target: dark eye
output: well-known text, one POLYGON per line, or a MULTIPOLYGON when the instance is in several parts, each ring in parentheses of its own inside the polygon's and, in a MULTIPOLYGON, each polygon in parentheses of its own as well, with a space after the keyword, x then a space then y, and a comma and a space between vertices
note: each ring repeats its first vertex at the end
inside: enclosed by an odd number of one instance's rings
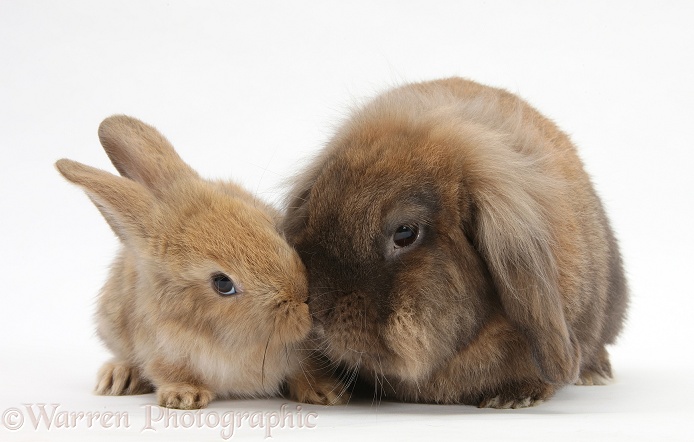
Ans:
POLYGON ((223 296, 228 296, 233 295, 237 293, 236 287, 231 279, 227 275, 219 273, 212 276, 212 284, 213 288, 217 291, 217 293, 223 296))
POLYGON ((419 234, 419 230, 417 226, 402 225, 398 227, 393 235, 393 242, 397 248, 401 248, 406 247, 414 243, 417 238, 419 234))

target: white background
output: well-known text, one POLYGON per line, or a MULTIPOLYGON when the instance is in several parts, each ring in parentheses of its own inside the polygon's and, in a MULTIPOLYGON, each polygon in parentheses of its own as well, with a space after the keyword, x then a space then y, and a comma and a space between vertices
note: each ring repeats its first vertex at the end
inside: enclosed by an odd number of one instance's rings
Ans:
MULTIPOLYGON (((547 403, 529 410, 478 410, 472 407, 357 403, 337 408, 305 407, 304 411, 318 413, 317 427, 286 429, 273 433, 275 440, 374 439, 399 436, 477 440, 526 439, 539 440, 694 440, 692 330, 693 201, 692 122, 694 115, 694 3, 687 1, 316 1, 312 2, 50 1, 0 0, 0 277, 0 413, 20 407, 26 418, 23 428, 12 432, 0 422, 0 440, 111 438, 144 435, 160 440, 221 439, 220 428, 141 430, 152 395, 114 398, 91 395, 96 370, 108 355, 94 336, 93 304, 118 241, 81 191, 65 182, 52 166, 62 156, 113 171, 98 143, 95 130, 104 116, 125 112, 157 126, 175 145, 184 159, 206 176, 233 178, 261 196, 277 203, 286 190, 285 182, 327 139, 348 108, 388 87, 402 83, 457 75, 505 88, 526 98, 573 137, 606 205, 622 247, 632 292, 629 320, 620 342, 612 350, 616 382, 608 387, 568 387, 547 403), (23 404, 59 403, 59 411, 129 413, 131 428, 58 428, 34 430, 23 404)), ((277 411, 286 400, 216 401, 209 411, 277 411)), ((263 440, 264 431, 247 425, 233 437, 263 440)))

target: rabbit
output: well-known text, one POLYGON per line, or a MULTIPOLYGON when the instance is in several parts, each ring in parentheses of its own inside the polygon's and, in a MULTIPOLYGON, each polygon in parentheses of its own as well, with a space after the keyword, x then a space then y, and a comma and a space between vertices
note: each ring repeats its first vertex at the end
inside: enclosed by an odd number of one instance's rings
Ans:
POLYGON ((96 315, 97 334, 115 356, 99 370, 96 393, 103 395, 141 394, 155 391, 160 406, 190 410, 204 407, 216 397, 265 397, 279 394, 287 380, 291 397, 304 402, 327 403, 338 402, 330 389, 321 391, 321 376, 301 371, 302 344, 311 330, 305 267, 278 229, 278 212, 232 182, 204 180, 182 160, 168 141, 154 128, 128 116, 111 116, 99 126, 99 139, 121 177, 63 158, 55 166, 67 180, 82 187, 123 244, 98 299, 96 315))
POLYGON ((353 112, 308 166, 297 175, 287 198, 283 230, 308 269, 309 301, 319 353, 343 368, 342 376, 357 378, 357 384, 388 397, 407 402, 474 405, 485 408, 522 408, 542 403, 566 384, 602 385, 613 377, 606 345, 613 343, 623 327, 628 303, 628 290, 618 246, 604 210, 572 142, 557 126, 520 98, 504 91, 457 77, 404 85, 381 94, 353 112))

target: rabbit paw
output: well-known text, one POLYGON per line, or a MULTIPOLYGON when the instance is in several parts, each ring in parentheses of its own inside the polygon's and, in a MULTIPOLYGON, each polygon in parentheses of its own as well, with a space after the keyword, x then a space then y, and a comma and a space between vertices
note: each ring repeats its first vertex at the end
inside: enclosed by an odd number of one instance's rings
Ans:
POLYGON ((608 353, 604 348, 603 348, 598 355, 597 360, 594 364, 582 369, 578 379, 575 383, 575 385, 591 386, 594 385, 606 385, 610 383, 612 379, 612 371, 608 353))
POLYGON ((104 364, 99 371, 97 385, 95 389, 96 394, 103 395, 130 395, 150 393, 153 391, 153 387, 147 380, 143 378, 140 370, 136 367, 126 362, 118 361, 112 361, 104 364))
POLYGON ((590 369, 584 369, 580 374, 579 379, 575 383, 575 385, 586 386, 594 386, 607 385, 611 382, 612 378, 599 371, 597 371, 590 369))
POLYGON ((321 405, 339 405, 346 404, 349 399, 346 386, 341 382, 326 375, 310 376, 304 373, 299 373, 294 378, 289 381, 289 398, 297 402, 321 405))
POLYGON ((188 410, 204 408, 214 398, 214 393, 205 387, 188 384, 178 383, 180 384, 166 384, 157 387, 157 394, 158 404, 163 407, 188 410))
POLYGON ((539 382, 535 383, 530 382, 526 383, 515 383, 509 384, 494 392, 488 395, 484 395, 478 404, 479 408, 514 409, 531 407, 540 404, 553 395, 555 388, 551 385, 539 382))

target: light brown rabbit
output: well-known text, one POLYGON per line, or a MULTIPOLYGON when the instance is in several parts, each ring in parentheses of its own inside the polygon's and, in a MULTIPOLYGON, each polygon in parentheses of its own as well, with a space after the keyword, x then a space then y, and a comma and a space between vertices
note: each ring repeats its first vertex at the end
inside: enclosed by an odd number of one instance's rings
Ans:
POLYGON ((514 408, 530 406, 550 397, 562 384, 600 384, 612 376, 606 345, 613 343, 622 327, 627 303, 627 290, 620 255, 603 208, 569 138, 550 121, 518 97, 504 91, 457 78, 406 85, 385 93, 354 112, 296 183, 289 200, 284 229, 291 244, 295 246, 308 270, 309 302, 322 352, 354 373, 371 388, 403 401, 474 404, 481 407, 514 408))
POLYGON ((277 230, 277 212, 234 183, 206 181, 183 162, 166 139, 152 127, 127 116, 115 116, 104 120, 99 129, 100 141, 121 177, 66 159, 59 160, 56 165, 62 175, 70 181, 81 186, 101 212, 123 245, 98 300, 97 319, 98 334, 115 356, 100 369, 96 393, 110 395, 137 394, 155 390, 160 406, 190 409, 205 407, 214 397, 262 397, 278 394, 285 380, 289 379, 291 397, 302 401, 322 403, 337 402, 332 391, 321 389, 320 379, 312 379, 302 374, 300 348, 311 327, 311 320, 306 302, 307 292, 305 269, 297 255, 277 230))

